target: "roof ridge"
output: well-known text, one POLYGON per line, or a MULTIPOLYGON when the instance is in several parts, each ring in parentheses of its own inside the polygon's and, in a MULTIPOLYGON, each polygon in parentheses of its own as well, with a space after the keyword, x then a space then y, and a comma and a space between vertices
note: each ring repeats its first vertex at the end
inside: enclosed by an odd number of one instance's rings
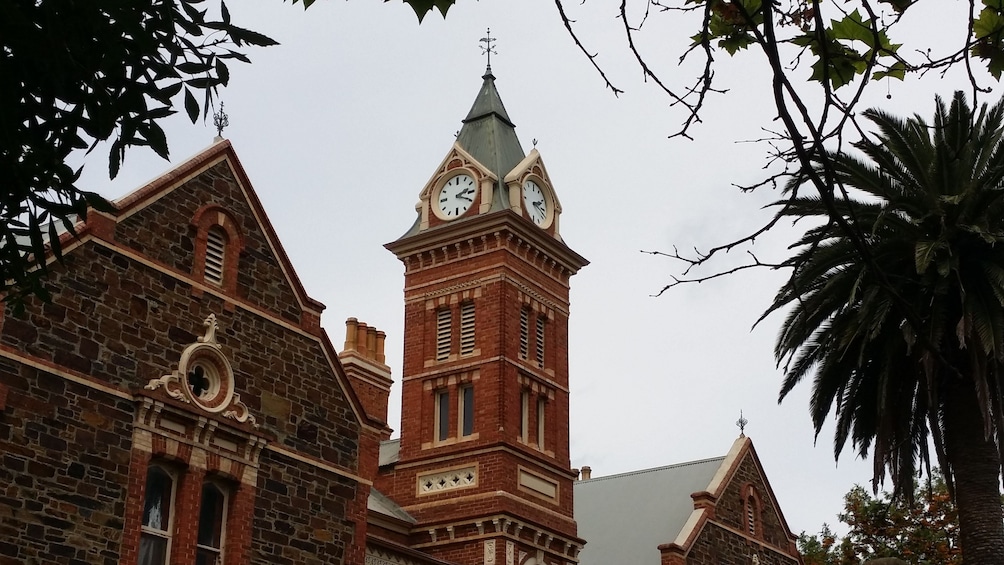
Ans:
POLYGON ((714 457, 651 468, 632 471, 577 481, 576 483, 589 483, 618 478, 666 470, 670 469, 690 466, 718 461, 719 462, 724 461, 727 456, 722 456, 714 457))

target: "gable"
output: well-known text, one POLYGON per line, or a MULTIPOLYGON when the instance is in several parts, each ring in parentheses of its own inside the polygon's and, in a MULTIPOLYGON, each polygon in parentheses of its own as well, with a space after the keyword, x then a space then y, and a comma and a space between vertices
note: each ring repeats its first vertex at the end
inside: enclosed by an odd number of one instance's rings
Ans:
POLYGON ((205 231, 216 223, 226 228, 228 250, 236 255, 232 271, 223 274, 233 279, 220 286, 225 293, 295 323, 301 322, 305 309, 319 312, 324 307, 306 296, 247 180, 228 143, 221 142, 203 163, 198 156, 181 165, 173 173, 162 177, 117 202, 118 211, 112 236, 117 244, 131 249, 160 264, 200 280, 204 270, 198 260, 205 255, 205 231))
POLYGON ((796 544, 796 539, 788 527, 751 442, 746 436, 739 436, 704 491, 694 492, 694 510, 675 541, 660 546, 663 565, 707 564, 745 560, 756 554, 758 562, 795 565, 801 563, 796 544))
POLYGON ((220 341, 234 366, 238 390, 254 415, 288 448, 349 470, 357 468, 360 426, 369 425, 319 320, 323 305, 306 296, 228 142, 222 141, 115 203, 118 211, 112 214, 91 213, 85 226, 78 228, 79 240, 66 235, 63 263, 51 262, 47 284, 53 296, 50 304, 31 303, 22 318, 14 317, 8 304, 0 315, 0 356, 41 367, 70 380, 123 397, 176 369, 182 349, 197 340, 207 315, 215 315, 220 322, 220 341), (243 247, 238 263, 241 275, 232 293, 193 276, 193 221, 200 213, 217 215, 221 209, 237 228, 243 247))

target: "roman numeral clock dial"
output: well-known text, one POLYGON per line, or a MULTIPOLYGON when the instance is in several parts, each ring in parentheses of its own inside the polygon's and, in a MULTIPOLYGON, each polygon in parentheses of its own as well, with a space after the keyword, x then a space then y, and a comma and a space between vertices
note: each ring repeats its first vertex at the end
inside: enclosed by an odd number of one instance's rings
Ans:
POLYGON ((442 216, 448 219, 456 218, 464 214, 473 204, 476 194, 476 182, 470 175, 460 174, 447 181, 440 190, 436 199, 437 205, 442 216))
POLYGON ((547 218, 548 206, 547 200, 542 189, 538 184, 531 180, 526 180, 523 185, 523 197, 524 205, 528 216, 537 226, 542 226, 547 218))

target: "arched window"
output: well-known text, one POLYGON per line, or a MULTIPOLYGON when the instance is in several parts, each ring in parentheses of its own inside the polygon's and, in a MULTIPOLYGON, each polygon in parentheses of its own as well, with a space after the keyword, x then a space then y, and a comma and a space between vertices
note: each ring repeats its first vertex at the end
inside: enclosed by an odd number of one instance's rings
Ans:
POLYGON ((213 481, 206 481, 203 486, 200 506, 197 542, 196 565, 216 565, 223 562, 224 533, 225 529, 227 493, 213 481))
POLYGON ((176 482, 173 474, 158 465, 151 465, 148 470, 146 483, 138 561, 139 565, 165 565, 168 561, 173 530, 175 488, 176 482))
POLYGON ((217 285, 222 286, 224 279, 224 271, 226 263, 226 257, 227 235, 220 226, 216 225, 208 229, 207 236, 205 263, 204 272, 206 281, 217 285))
POLYGON ((208 284, 219 287, 226 292, 235 292, 237 283, 238 261, 244 245, 244 240, 238 223, 229 212, 216 204, 209 204, 198 209, 191 223, 195 229, 194 254, 192 265, 194 277, 208 284))
POLYGON ((761 511, 760 498, 753 485, 748 485, 743 489, 744 497, 744 501, 746 525, 746 529, 748 534, 753 537, 762 537, 761 511))

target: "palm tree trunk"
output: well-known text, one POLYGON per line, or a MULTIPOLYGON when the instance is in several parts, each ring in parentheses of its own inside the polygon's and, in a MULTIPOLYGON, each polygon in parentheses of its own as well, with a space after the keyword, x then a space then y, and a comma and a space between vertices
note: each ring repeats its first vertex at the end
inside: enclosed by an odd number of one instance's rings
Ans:
POLYGON ((946 454, 953 468, 960 529, 960 541, 965 565, 1004 564, 1004 518, 1001 501, 999 452, 993 439, 987 439, 985 435, 981 409, 973 386, 970 381, 956 381, 944 391, 944 415, 946 454))

